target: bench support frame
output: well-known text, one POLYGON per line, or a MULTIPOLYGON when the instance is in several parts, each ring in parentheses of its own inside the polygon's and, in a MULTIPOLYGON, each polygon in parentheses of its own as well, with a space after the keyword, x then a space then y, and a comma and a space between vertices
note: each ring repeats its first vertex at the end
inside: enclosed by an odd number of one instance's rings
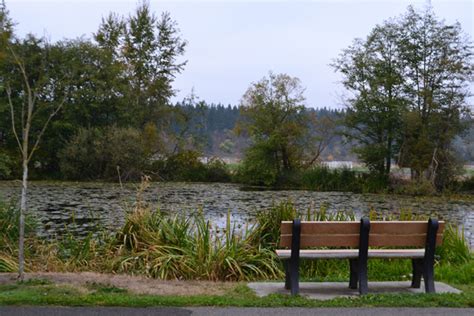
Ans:
POLYGON ((359 294, 363 295, 368 293, 368 278, 367 274, 368 256, 369 241, 370 223, 369 219, 366 217, 362 217, 360 226, 359 249, 359 254, 357 262, 358 262, 357 267, 358 280, 359 288, 359 294))
POLYGON ((434 274, 434 267, 436 242, 436 238, 439 225, 438 220, 430 218, 428 222, 428 228, 426 244, 425 249, 425 255, 423 261, 423 276, 425 285, 425 289, 426 293, 435 293, 434 274))
POLYGON ((294 219, 292 227, 292 235, 291 256, 287 265, 286 278, 286 284, 289 283, 289 287, 292 295, 297 295, 299 292, 299 271, 300 251, 301 229, 301 223, 300 219, 294 219))
POLYGON ((358 287, 358 280, 359 282, 358 273, 358 260, 356 259, 349 259, 350 271, 350 275, 349 288, 352 289, 357 289, 358 287))
MULTIPOLYGON (((428 222, 428 229, 426 237, 425 251, 423 259, 412 259, 413 274, 411 287, 416 288, 420 288, 421 284, 421 278, 423 276, 426 293, 435 293, 434 274, 434 268, 436 241, 437 233, 439 226, 438 220, 430 218, 428 222)), ((370 221, 367 217, 363 217, 360 222, 360 229, 358 257, 353 259, 349 259, 350 271, 349 289, 359 289, 359 293, 363 295, 368 293, 368 278, 367 273, 370 226, 370 221)), ((292 225, 291 255, 289 259, 283 261, 285 269, 285 289, 289 289, 292 295, 299 295, 299 268, 301 241, 301 223, 300 219, 294 219, 292 225)))

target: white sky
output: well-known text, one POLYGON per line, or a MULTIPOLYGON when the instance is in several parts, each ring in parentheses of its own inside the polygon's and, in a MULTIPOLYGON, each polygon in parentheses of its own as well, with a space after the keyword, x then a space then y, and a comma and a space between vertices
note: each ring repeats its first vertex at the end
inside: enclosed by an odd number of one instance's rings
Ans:
MULTIPOLYGON (((409 3, 420 9, 429 1, 388 0, 370 1, 329 0, 323 1, 191 1, 158 1, 150 0, 151 8, 158 14, 166 10, 177 21, 183 37, 189 42, 185 57, 188 63, 183 73, 177 77, 174 86, 179 91, 175 100, 180 100, 191 92, 192 87, 199 98, 208 102, 231 104, 237 104, 250 83, 257 81, 267 74, 270 70, 277 73, 282 72, 300 78, 306 91, 307 106, 336 108, 341 106, 339 97, 343 92, 337 75, 328 64, 357 37, 365 37, 376 24, 405 12, 409 3)), ((102 17, 112 11, 125 16, 134 11, 137 0, 5 0, 11 16, 18 23, 16 29, 20 36, 30 32, 39 35, 46 35, 53 41, 81 36, 90 37, 97 29, 102 17)), ((474 39, 474 0, 433 1, 432 4, 437 15, 448 23, 460 22, 465 33, 474 39)))

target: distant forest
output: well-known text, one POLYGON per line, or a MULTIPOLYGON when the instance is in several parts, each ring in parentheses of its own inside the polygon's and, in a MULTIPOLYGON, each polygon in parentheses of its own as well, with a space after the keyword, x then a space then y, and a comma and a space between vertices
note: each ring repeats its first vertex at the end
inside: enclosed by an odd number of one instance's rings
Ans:
MULTIPOLYGON (((189 149, 197 149, 203 152, 205 156, 211 157, 230 158, 234 158, 238 159, 242 158, 245 150, 251 143, 249 137, 235 134, 235 129, 240 117, 240 112, 239 107, 230 105, 225 106, 221 104, 208 104, 201 102, 195 105, 184 102, 178 102, 175 106, 177 112, 184 114, 186 125, 176 121, 173 124, 175 134, 183 133, 187 135, 188 142, 194 144, 195 148, 189 149)), ((351 151, 351 145, 344 140, 342 136, 336 134, 332 138, 329 144, 324 151, 321 158, 323 160, 356 160, 356 156, 351 151)), ((324 108, 320 109, 306 108, 306 111, 312 112, 319 118, 326 117, 335 122, 339 121, 344 115, 343 111, 324 108)))
MULTIPOLYGON (((190 144, 193 143, 196 148, 191 148, 202 150, 205 156, 212 157, 231 158, 242 159, 245 150, 251 142, 250 138, 243 136, 237 136, 235 132, 235 128, 240 116, 240 111, 237 106, 217 104, 208 104, 204 102, 200 102, 197 104, 190 104, 184 101, 177 103, 174 107, 185 117, 184 122, 176 120, 173 124, 174 132, 183 134, 188 140, 190 144)), ((321 160, 326 161, 338 160, 339 161, 357 161, 357 156, 351 151, 354 145, 342 136, 338 134, 334 135, 326 149, 322 153, 321 160)), ((463 134, 454 140, 454 146, 459 158, 467 164, 474 164, 474 127, 472 127, 463 134)), ((341 121, 344 117, 346 111, 342 110, 324 108, 316 109, 307 107, 306 111, 313 112, 320 118, 327 117, 336 122, 341 121)))

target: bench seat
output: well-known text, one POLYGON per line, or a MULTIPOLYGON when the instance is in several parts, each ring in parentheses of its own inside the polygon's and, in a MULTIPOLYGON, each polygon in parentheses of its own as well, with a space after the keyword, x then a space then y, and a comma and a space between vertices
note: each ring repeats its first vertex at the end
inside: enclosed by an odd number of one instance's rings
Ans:
MULTIPOLYGON (((324 250, 318 249, 300 249, 300 259, 357 259, 359 255, 359 249, 328 249, 324 250)), ((401 258, 416 259, 423 258, 425 254, 425 249, 368 249, 368 258, 401 258)), ((290 259, 291 255, 291 250, 283 249, 278 249, 276 252, 278 257, 284 260, 286 259, 290 259)))

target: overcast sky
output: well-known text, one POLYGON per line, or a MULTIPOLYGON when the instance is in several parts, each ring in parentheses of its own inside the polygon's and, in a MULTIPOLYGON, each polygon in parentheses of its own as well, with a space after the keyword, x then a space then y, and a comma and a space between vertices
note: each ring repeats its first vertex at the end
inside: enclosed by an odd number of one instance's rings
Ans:
MULTIPOLYGON (((282 72, 300 78, 305 89, 307 107, 341 107, 340 96, 343 92, 337 76, 328 64, 357 37, 365 37, 376 24, 405 12, 408 5, 412 4, 418 8, 423 8, 428 1, 383 0, 375 1, 342 0, 310 1, 191 1, 151 1, 152 10, 158 14, 167 10, 178 23, 183 38, 189 42, 184 58, 189 61, 184 72, 177 77, 174 86, 179 91, 175 99, 180 100, 193 90, 201 100, 217 103, 237 104, 250 83, 257 81, 271 71, 278 73, 282 72)), ((90 37, 97 29, 102 17, 113 11, 126 16, 135 10, 137 0, 5 0, 12 18, 19 24, 15 28, 20 36, 30 32, 39 35, 46 35, 53 41, 65 38, 90 37)), ((474 0, 431 0, 432 4, 437 15, 448 23, 460 22, 464 31, 472 38, 474 33, 474 0)))

